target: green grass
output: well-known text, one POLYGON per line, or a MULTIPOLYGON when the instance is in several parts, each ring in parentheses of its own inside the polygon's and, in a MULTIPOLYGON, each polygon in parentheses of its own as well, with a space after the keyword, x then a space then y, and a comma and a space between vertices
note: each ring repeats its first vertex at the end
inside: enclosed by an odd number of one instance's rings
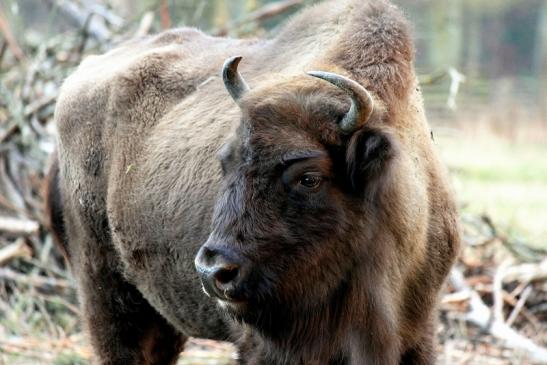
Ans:
POLYGON ((454 132, 457 134, 446 134, 436 137, 436 143, 442 157, 452 173, 454 186, 464 210, 473 213, 485 213, 491 216, 495 222, 499 222, 505 230, 522 237, 533 246, 547 248, 547 144, 537 144, 521 142, 512 142, 489 135, 454 132))

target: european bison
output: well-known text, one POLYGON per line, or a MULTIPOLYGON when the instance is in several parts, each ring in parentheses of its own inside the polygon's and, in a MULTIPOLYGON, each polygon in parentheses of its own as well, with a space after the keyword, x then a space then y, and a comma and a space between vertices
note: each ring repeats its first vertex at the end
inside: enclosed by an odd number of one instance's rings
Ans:
POLYGON ((240 364, 433 364, 436 298, 457 252, 459 241, 456 207, 444 173, 432 144, 413 68, 413 48, 407 24, 396 7, 381 1, 329 1, 307 9, 289 22, 273 40, 245 40, 211 37, 193 29, 178 29, 128 43, 101 56, 88 57, 65 82, 57 104, 58 156, 49 174, 48 211, 78 285, 84 323, 98 364, 174 364, 187 336, 234 341, 238 344, 240 364))

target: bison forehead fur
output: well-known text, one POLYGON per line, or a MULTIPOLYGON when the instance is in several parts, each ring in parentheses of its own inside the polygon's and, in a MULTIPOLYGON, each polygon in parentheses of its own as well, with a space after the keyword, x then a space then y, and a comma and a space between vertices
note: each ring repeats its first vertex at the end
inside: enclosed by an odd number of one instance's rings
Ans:
POLYGON ((46 202, 53 228, 77 280, 83 317, 97 364, 174 364, 188 335, 236 342, 241 364, 433 364, 436 298, 459 248, 459 234, 456 209, 445 173, 434 152, 413 69, 413 49, 409 29, 397 8, 384 1, 328 1, 308 8, 290 22, 271 40, 242 40, 210 37, 194 29, 176 29, 152 37, 131 41, 101 56, 88 57, 65 82, 57 104, 58 150, 47 179, 46 202), (340 127, 355 106, 344 89, 304 73, 313 70, 330 72, 359 86, 373 107, 352 131, 340 127), (226 58, 243 56, 238 70, 247 83, 231 89, 219 75, 226 58))

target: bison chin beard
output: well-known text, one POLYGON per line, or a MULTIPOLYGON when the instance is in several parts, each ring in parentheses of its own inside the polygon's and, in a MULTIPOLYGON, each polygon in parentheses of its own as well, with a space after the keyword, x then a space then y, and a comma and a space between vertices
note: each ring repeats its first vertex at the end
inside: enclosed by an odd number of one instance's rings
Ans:
POLYGON ((305 295, 300 294, 286 295, 281 294, 287 288, 277 287, 266 294, 263 292, 241 303, 219 302, 220 307, 235 321, 251 326, 264 338, 276 345, 287 350, 295 343, 311 343, 326 333, 334 333, 335 327, 341 323, 344 305, 343 298, 347 298, 350 286, 349 281, 345 278, 327 292, 324 288, 317 288, 313 289, 305 295))

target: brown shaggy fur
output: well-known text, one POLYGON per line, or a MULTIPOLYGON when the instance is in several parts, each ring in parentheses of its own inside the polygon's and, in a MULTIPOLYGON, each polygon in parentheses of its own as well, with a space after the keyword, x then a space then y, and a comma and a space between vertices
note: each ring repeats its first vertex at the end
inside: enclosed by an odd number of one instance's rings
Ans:
POLYGON ((241 364, 433 364, 437 295, 458 251, 459 237, 456 209, 444 171, 434 151, 413 69, 413 48, 408 27, 397 8, 383 1, 328 1, 305 10, 271 40, 241 40, 210 37, 194 29, 178 29, 128 43, 104 55, 88 57, 65 82, 57 104, 58 158, 49 175, 48 211, 78 284, 84 321, 98 364, 173 364, 187 335, 238 342, 241 364), (253 269, 244 290, 245 306, 222 308, 203 294, 193 259, 203 243, 245 256, 253 269), (311 69, 342 73, 363 85, 374 95, 376 110, 364 127, 351 135, 340 134, 336 123, 348 109, 348 98, 333 86, 303 73, 311 69), (230 99, 218 75, 224 59, 236 55, 244 56, 239 69, 252 88, 239 107, 230 99), (323 183, 312 193, 294 184, 300 173, 310 169, 322 175, 323 183), (279 163, 286 158, 308 152, 314 155, 290 164, 279 163))

